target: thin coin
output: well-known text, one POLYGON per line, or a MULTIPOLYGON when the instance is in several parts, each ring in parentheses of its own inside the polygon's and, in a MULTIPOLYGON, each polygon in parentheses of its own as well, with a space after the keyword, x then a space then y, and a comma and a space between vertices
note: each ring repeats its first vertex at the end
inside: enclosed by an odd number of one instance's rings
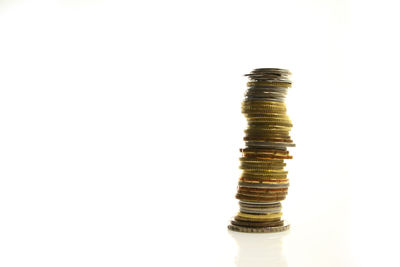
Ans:
POLYGON ((234 225, 230 224, 232 225, 228 225, 228 229, 233 231, 249 233, 269 233, 282 232, 290 229, 290 225, 278 226, 271 227, 257 228, 245 227, 234 225))
POLYGON ((291 87, 291 83, 288 81, 273 81, 268 80, 264 81, 251 81, 247 83, 248 88, 249 87, 258 86, 270 86, 283 87, 287 87, 287 88, 291 87))
POLYGON ((287 188, 289 187, 289 183, 261 183, 243 182, 239 182, 239 186, 255 188, 287 188))

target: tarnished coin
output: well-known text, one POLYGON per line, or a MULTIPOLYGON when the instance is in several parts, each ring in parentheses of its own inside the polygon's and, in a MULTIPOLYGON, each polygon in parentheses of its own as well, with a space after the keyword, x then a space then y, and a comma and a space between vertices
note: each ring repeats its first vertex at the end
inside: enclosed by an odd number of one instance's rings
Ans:
POLYGON ((253 227, 246 227, 234 225, 230 224, 229 226, 228 224, 228 229, 233 231, 249 233, 269 233, 282 232, 288 230, 290 227, 290 225, 286 225, 280 226, 255 228, 253 227))
POLYGON ((270 222, 256 222, 252 221, 252 222, 247 221, 243 221, 237 220, 239 221, 233 220, 232 219, 231 224, 238 226, 247 227, 252 227, 256 228, 263 227, 272 227, 285 225, 283 220, 274 221, 270 222))

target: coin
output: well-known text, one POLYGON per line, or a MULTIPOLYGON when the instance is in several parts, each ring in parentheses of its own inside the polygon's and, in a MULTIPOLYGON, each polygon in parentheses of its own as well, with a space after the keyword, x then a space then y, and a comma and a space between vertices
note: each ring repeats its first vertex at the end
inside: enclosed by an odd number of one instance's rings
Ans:
POLYGON ((267 183, 263 183, 245 182, 239 182, 239 186, 255 188, 287 188, 289 187, 289 183, 273 183, 269 182, 267 183))
POLYGON ((240 187, 239 185, 238 192, 243 191, 247 192, 264 193, 273 193, 271 194, 280 193, 287 193, 287 187, 285 190, 285 188, 267 189, 250 188, 246 187, 240 187))
POLYGON ((247 141, 249 142, 245 142, 248 147, 293 147, 296 145, 292 143, 274 142, 263 142, 247 141))
POLYGON ((268 212, 279 212, 281 211, 280 207, 279 209, 266 209, 254 208, 240 207, 240 212, 244 213, 259 214, 264 214, 268 212))
POLYGON ((282 206, 283 205, 279 202, 271 203, 265 203, 253 202, 243 201, 239 201, 239 205, 241 206, 250 207, 258 207, 281 208, 282 206))
POLYGON ((254 215, 256 214, 248 214, 239 212, 237 216, 244 218, 259 219, 271 219, 280 218, 282 215, 283 214, 279 212, 279 213, 260 214, 254 215))
POLYGON ((287 192, 260 192, 248 191, 241 189, 240 189, 237 194, 237 196, 252 197, 258 197, 256 198, 263 197, 268 198, 281 197, 285 197, 287 194, 287 192))
POLYGON ((241 194, 237 194, 236 197, 237 199, 242 200, 252 201, 267 202, 271 202, 282 201, 287 197, 285 196, 267 197, 250 196, 246 196, 241 194))
POLYGON ((259 81, 252 81, 247 83, 247 86, 251 87, 252 86, 264 86, 262 85, 268 86, 285 87, 289 88, 290 86, 291 88, 291 83, 285 80, 279 81, 261 80, 259 81))
POLYGON ((288 230, 290 227, 290 225, 279 226, 269 227, 256 228, 252 227, 246 227, 234 225, 230 224, 232 225, 228 225, 228 229, 233 231, 251 233, 269 233, 282 232, 288 230))
POLYGON ((268 227, 281 226, 285 223, 283 222, 285 221, 281 220, 269 222, 258 222, 250 221, 252 222, 247 221, 243 221, 237 220, 239 221, 233 220, 231 222, 232 225, 247 227, 254 227, 258 228, 263 227, 268 227))

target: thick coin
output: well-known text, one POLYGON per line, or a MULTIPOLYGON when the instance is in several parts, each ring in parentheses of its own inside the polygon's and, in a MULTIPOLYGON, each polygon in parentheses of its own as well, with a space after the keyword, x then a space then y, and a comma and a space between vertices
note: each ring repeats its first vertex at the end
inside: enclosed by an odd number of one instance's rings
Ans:
POLYGON ((256 214, 264 214, 272 212, 280 212, 281 210, 280 208, 274 209, 270 209, 254 208, 240 207, 240 212, 256 214))

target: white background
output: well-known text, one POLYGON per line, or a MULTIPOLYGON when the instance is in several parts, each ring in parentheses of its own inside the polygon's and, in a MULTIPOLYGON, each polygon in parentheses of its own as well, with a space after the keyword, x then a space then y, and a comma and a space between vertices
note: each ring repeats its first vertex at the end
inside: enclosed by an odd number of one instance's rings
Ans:
POLYGON ((395 1, 130 1, 0 1, 0 266, 394 266, 398 266, 399 208, 398 138, 399 134, 399 7, 395 1), (244 74, 258 67, 278 67, 291 69, 293 85, 286 103, 294 125, 292 136, 298 146, 291 150, 294 158, 288 165, 291 186, 284 212, 293 229, 284 236, 231 234, 226 229, 229 219, 239 210, 234 196, 239 175, 238 162, 245 121, 240 112, 246 81, 244 74))

